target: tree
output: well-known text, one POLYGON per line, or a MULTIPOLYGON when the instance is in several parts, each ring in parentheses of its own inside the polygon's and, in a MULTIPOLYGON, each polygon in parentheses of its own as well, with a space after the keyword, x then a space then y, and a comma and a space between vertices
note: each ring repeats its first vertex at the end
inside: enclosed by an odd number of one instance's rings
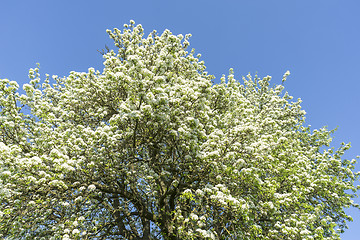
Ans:
POLYGON ((270 77, 261 78, 248 76, 241 83, 234 79, 233 71, 217 85, 212 82, 214 77, 206 72, 204 62, 187 49, 190 35, 174 35, 167 29, 160 36, 154 31, 145 38, 142 26, 131 21, 123 30, 108 31, 118 50, 103 52, 105 66, 102 73, 91 68, 87 73, 71 72, 69 77, 40 80, 39 68, 30 69, 30 83, 22 86, 26 94, 19 94, 17 82, 4 79, 0 80, 0 137, 0 236, 4 239, 265 239, 339 239, 339 232, 343 231, 351 217, 345 214, 344 208, 359 207, 350 199, 356 196, 355 182, 359 175, 353 171, 355 160, 342 159, 343 152, 351 146, 343 143, 337 150, 329 147, 332 132, 324 128, 312 131, 304 125, 305 113, 301 108, 301 99, 294 102, 281 84, 270 87, 270 77))

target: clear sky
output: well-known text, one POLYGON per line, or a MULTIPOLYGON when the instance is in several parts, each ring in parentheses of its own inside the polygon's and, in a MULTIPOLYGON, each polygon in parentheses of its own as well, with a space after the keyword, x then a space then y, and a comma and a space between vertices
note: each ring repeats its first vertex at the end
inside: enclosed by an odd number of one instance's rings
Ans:
MULTIPOLYGON (((307 124, 311 124, 314 129, 326 125, 331 129, 338 127, 338 131, 334 135, 333 146, 337 147, 342 142, 352 142, 352 147, 346 155, 348 159, 360 154, 360 93, 360 77, 357 73, 360 69, 360 0, 354 0, 211 0, 157 0, 129 1, 53 0, 33 1, 0 0, 0 78, 7 78, 23 84, 27 81, 28 70, 40 62, 42 76, 46 74, 65 76, 71 71, 86 71, 90 66, 102 71, 102 56, 96 51, 104 48, 105 43, 112 48, 112 43, 105 31, 115 27, 122 29, 123 24, 132 19, 144 26, 146 34, 155 28, 160 32, 167 28, 175 34, 192 33, 191 46, 201 53, 209 73, 215 75, 217 82, 222 74, 227 74, 230 67, 234 68, 236 77, 257 73, 261 77, 268 75, 272 76, 275 83, 280 83, 282 75, 288 70, 292 73, 285 84, 287 91, 296 98, 302 98, 304 109, 307 113, 307 124)), ((354 219, 346 233, 341 236, 345 240, 360 240, 360 210, 353 209, 348 211, 354 219)), ((359 163, 356 171, 360 170, 359 163)))

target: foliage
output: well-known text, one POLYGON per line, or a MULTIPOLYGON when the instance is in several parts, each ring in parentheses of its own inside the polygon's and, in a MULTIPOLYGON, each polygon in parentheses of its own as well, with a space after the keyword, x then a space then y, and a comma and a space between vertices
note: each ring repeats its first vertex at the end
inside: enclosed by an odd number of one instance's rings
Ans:
MULTIPOLYGON (((41 82, 38 68, 30 70, 30 83, 23 85, 24 94, 18 93, 18 83, 4 79, 0 80, 0 237, 7 239, 275 239, 337 239, 351 217, 345 214, 344 209, 355 205, 351 199, 356 196, 355 182, 359 174, 353 172, 355 160, 342 159, 343 152, 351 146, 344 144, 337 150, 329 147, 332 132, 324 128, 312 131, 304 125, 305 113, 300 107, 301 99, 293 102, 281 84, 270 88, 270 77, 262 78, 247 76, 242 83, 234 79, 232 69, 226 80, 224 75, 219 84, 212 83, 213 76, 206 73, 204 63, 193 52, 187 52, 189 35, 174 35, 167 29, 160 36, 154 31, 145 38, 142 26, 132 22, 122 30, 107 31, 118 49, 104 53, 104 69, 102 73, 91 68, 87 73, 71 72, 68 77, 60 78, 56 76, 41 82)), ((289 73, 284 74, 284 81, 289 73)))

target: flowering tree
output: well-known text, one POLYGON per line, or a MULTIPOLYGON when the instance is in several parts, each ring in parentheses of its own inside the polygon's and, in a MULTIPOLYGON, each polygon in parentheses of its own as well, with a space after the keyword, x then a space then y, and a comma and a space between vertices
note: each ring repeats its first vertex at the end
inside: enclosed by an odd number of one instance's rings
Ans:
POLYGON ((54 77, 51 85, 49 77, 41 83, 38 68, 30 69, 30 82, 22 87, 27 94, 19 94, 17 82, 0 79, 0 237, 7 239, 267 239, 337 239, 351 217, 345 214, 344 208, 355 206, 351 198, 356 196, 355 182, 359 174, 353 172, 355 161, 341 158, 350 145, 344 144, 337 150, 329 147, 332 132, 324 128, 312 131, 304 125, 304 112, 300 106, 301 100, 291 102, 292 97, 285 93, 282 85, 270 87, 270 77, 261 78, 248 76, 242 83, 234 79, 232 69, 226 79, 223 75, 219 84, 212 84, 213 76, 207 74, 204 64, 193 52, 187 52, 189 35, 173 35, 166 29, 160 36, 154 31, 146 38, 141 27, 132 21, 122 32, 117 29, 108 32, 118 50, 104 53, 104 69, 102 73, 91 68, 87 73, 72 72, 65 78, 54 77))

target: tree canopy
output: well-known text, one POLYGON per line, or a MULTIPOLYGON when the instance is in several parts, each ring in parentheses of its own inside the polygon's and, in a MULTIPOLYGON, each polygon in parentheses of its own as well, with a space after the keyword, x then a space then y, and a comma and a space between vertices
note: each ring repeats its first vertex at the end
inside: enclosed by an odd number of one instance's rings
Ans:
POLYGON ((0 79, 0 236, 4 239, 265 239, 339 239, 339 233, 346 228, 346 222, 352 220, 343 209, 358 206, 351 200, 356 196, 358 173, 354 172, 355 160, 348 160, 341 157, 351 145, 343 144, 337 149, 330 146, 332 131, 326 129, 312 130, 305 123, 305 111, 301 109, 301 100, 293 101, 282 84, 271 86, 270 77, 261 78, 249 75, 240 81, 236 80, 232 71, 217 84, 213 82, 214 77, 206 72, 204 63, 194 51, 187 51, 190 35, 174 35, 167 29, 161 35, 154 31, 145 37, 143 27, 132 22, 122 30, 106 31, 114 41, 116 49, 103 52, 104 68, 102 72, 89 68, 88 72, 71 72, 68 77, 47 76, 45 80, 40 80, 39 68, 29 70, 29 84, 24 84, 22 95, 17 82, 0 79))

